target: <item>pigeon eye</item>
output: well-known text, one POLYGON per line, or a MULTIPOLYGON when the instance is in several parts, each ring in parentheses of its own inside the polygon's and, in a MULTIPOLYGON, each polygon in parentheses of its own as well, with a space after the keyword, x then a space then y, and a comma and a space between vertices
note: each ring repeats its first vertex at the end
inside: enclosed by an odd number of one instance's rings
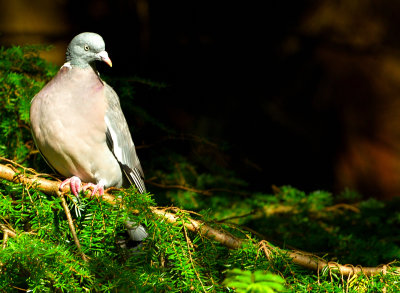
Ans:
POLYGON ((88 45, 84 45, 84 50, 87 51, 89 50, 89 46, 88 45))

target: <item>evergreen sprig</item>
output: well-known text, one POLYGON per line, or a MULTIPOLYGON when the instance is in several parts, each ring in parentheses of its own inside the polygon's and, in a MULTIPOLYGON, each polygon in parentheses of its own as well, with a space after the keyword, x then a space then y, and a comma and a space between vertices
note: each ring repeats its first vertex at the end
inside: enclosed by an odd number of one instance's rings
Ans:
POLYGON ((29 114, 30 102, 33 97, 43 86, 56 71, 55 67, 42 59, 39 54, 40 50, 49 49, 42 46, 16 46, 9 48, 0 47, 0 111, 1 115, 0 128, 0 155, 14 160, 18 162, 22 162, 26 160, 33 148, 33 143, 30 135, 29 120, 29 114))
POLYGON ((234 269, 227 272, 227 277, 223 283, 228 286, 235 288, 236 292, 241 293, 271 293, 280 292, 285 289, 284 284, 284 279, 277 275, 260 271, 245 271, 238 269, 234 269))

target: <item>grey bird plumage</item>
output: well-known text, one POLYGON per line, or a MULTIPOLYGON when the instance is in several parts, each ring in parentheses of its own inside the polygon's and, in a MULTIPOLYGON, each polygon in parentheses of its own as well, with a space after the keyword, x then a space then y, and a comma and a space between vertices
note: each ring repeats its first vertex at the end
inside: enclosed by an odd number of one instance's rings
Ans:
MULTIPOLYGON (((113 187, 125 187, 134 184, 141 193, 146 191, 143 179, 143 173, 126 120, 123 114, 118 96, 114 90, 100 78, 99 74, 94 65, 96 61, 102 61, 111 66, 111 61, 105 49, 105 42, 99 34, 85 32, 80 34, 73 38, 68 47, 66 55, 66 62, 55 76, 33 99, 31 103, 30 116, 33 138, 38 148, 48 164, 56 171, 62 175, 70 178, 63 182, 71 185, 71 190, 75 195, 79 190, 81 180, 92 184, 96 190, 104 193, 104 188, 113 187)), ((148 235, 142 226, 131 227, 129 233, 133 240, 141 240, 148 235)))

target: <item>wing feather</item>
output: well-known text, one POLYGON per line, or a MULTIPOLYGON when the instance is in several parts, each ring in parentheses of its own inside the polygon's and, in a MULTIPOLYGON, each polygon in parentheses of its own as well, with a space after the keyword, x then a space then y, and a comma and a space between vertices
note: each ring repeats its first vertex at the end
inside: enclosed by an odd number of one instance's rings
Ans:
POLYGON ((130 133, 128 125, 122 111, 118 97, 114 90, 107 84, 105 84, 105 93, 108 105, 105 120, 107 127, 106 137, 108 146, 118 161, 120 165, 124 175, 129 183, 136 186, 137 189, 142 193, 147 192, 143 181, 144 177, 143 171, 140 162, 136 153, 135 147, 130 133))

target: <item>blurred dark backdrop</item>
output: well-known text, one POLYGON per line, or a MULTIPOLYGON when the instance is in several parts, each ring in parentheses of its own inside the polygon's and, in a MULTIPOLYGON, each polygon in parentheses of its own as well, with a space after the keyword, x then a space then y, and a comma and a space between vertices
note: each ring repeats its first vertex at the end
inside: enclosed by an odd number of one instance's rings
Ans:
POLYGON ((61 65, 67 44, 75 34, 85 31, 93 31, 102 35, 114 66, 112 69, 102 68, 104 74, 119 76, 134 75, 169 84, 163 96, 141 102, 144 106, 151 107, 158 118, 185 133, 190 133, 230 143, 229 165, 256 189, 269 190, 271 185, 289 184, 306 190, 325 189, 338 192, 347 187, 356 189, 368 196, 386 198, 400 195, 400 49, 399 37, 400 19, 397 15, 400 8, 400 1, 347 1, 343 0, 295 1, 241 2, 225 1, 73 0, 0 0, 0 41, 2 45, 37 43, 53 44, 55 49, 42 55, 47 59, 61 65))

